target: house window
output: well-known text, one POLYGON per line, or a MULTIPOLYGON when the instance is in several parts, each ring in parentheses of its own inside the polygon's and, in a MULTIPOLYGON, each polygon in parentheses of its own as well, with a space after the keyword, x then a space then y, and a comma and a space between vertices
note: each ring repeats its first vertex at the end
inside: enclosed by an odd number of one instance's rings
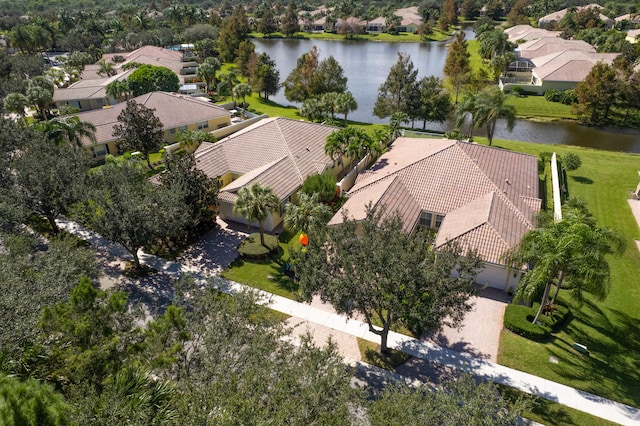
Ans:
POLYGON ((435 229, 439 229, 441 225, 444 218, 444 216, 442 215, 436 215, 435 225, 435 229))
POLYGON ((179 131, 181 132, 189 130, 188 129, 188 128, 186 125, 184 126, 179 127, 179 131))
POLYGON ((107 152, 107 150, 106 145, 96 145, 91 147, 91 150, 94 158, 100 158, 106 156, 107 152))
POLYGON ((169 128, 169 133, 171 134, 175 134, 176 132, 176 128, 171 128, 170 130, 169 128))
POLYGON ((431 228, 431 226, 433 214, 428 212, 422 212, 420 216, 419 223, 419 225, 427 228, 431 228))
POLYGON ((209 125, 208 121, 201 121, 203 122, 198 122, 197 125, 198 130, 206 129, 210 126, 209 125))

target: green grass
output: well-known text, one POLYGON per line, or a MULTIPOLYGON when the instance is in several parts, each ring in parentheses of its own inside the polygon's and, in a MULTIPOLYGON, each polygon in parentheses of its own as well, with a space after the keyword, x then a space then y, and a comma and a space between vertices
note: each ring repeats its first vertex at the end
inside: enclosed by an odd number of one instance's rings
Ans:
POLYGON ((298 234, 284 233, 280 235, 280 250, 277 254, 264 259, 254 259, 256 260, 237 258, 229 267, 223 271, 222 276, 228 279, 275 294, 292 299, 297 299, 298 291, 298 284, 289 276, 285 274, 285 266, 289 259, 289 246, 299 246, 298 238, 298 234))
POLYGON ((574 120, 578 118, 572 111, 571 105, 566 105, 556 102, 547 101, 543 96, 537 96, 531 95, 522 97, 512 96, 508 98, 507 103, 516 107, 516 114, 519 118, 534 119, 570 119, 574 120))
MULTIPOLYGON (((636 187, 638 180, 637 173, 640 155, 596 150, 580 147, 554 146, 499 140, 495 140, 494 146, 536 155, 543 151, 554 151, 561 155, 572 151, 582 158, 582 166, 577 170, 569 173, 569 195, 585 200, 589 209, 600 225, 618 228, 627 240, 627 249, 623 255, 609 258, 611 273, 611 290, 605 301, 599 302, 588 297, 583 307, 578 306, 565 297, 572 313, 572 319, 546 343, 533 342, 506 331, 502 333, 498 363, 521 370, 601 396, 635 406, 640 406, 640 359, 637 355, 640 351, 640 313, 637 306, 640 295, 640 281, 637 277, 637 272, 640 268, 640 255, 634 241, 640 238, 640 232, 628 204, 629 191, 636 187), (575 342, 584 343, 591 353, 590 357, 580 355, 570 347, 575 342), (559 364, 553 364, 549 362, 549 356, 557 357, 559 364)), ((478 141, 486 143, 486 139, 477 138, 478 141)))
POLYGON ((393 349, 389 349, 389 354, 380 354, 380 345, 361 338, 357 338, 357 341, 362 361, 377 367, 392 371, 397 367, 403 364, 412 357, 411 356, 401 351, 393 349))
POLYGON ((277 237, 267 234, 263 235, 264 245, 261 242, 260 233, 252 233, 243 240, 238 248, 238 252, 248 258, 259 258, 264 257, 274 252, 279 249, 279 242, 277 237))
POLYGON ((506 386, 497 385, 500 392, 507 401, 515 401, 519 398, 523 398, 530 399, 532 403, 532 408, 523 412, 522 417, 547 425, 556 425, 560 424, 570 426, 572 425, 579 426, 587 425, 592 426, 605 426, 614 425, 616 424, 583 412, 548 400, 541 397, 533 397, 517 390, 506 386))

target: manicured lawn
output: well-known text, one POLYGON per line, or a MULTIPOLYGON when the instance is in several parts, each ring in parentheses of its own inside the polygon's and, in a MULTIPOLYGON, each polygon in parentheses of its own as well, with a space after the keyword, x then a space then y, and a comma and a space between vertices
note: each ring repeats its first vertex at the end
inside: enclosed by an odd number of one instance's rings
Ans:
POLYGON ((516 107, 516 113, 519 118, 535 118, 564 119, 577 119, 576 115, 572 112, 572 108, 570 105, 566 105, 556 102, 547 101, 543 96, 535 96, 531 95, 522 97, 512 96, 509 97, 507 103, 516 107))
POLYGON ((411 358, 411 356, 399 350, 391 349, 389 354, 380 354, 380 345, 361 338, 357 338, 358 346, 362 361, 380 368, 392 371, 397 367, 403 364, 411 358))
POLYGON ((638 184, 639 155, 594 150, 580 147, 552 146, 499 140, 494 142, 494 146, 537 155, 543 151, 555 151, 561 155, 572 151, 582 158, 582 167, 569 174, 569 193, 584 200, 599 224, 618 228, 627 239, 627 250, 621 257, 609 257, 611 272, 611 290, 605 301, 599 303, 589 296, 581 308, 565 296, 572 311, 572 319, 549 342, 543 343, 532 342, 506 331, 502 333, 498 363, 524 371, 611 399, 635 406, 640 406, 640 333, 640 312, 637 307, 640 296, 640 281, 637 276, 640 269, 640 255, 634 241, 640 238, 640 232, 628 204, 629 192, 638 184), (570 347, 575 342, 585 344, 591 353, 590 357, 582 356, 570 347), (549 356, 555 356, 558 360, 557 364, 549 362, 549 356))
POLYGON ((298 285, 291 277, 285 274, 285 266, 289 259, 289 246, 299 246, 298 235, 292 235, 286 232, 280 235, 280 250, 279 254, 262 259, 248 259, 238 258, 226 269, 222 272, 223 277, 240 283, 291 299, 296 299, 298 292, 298 285))

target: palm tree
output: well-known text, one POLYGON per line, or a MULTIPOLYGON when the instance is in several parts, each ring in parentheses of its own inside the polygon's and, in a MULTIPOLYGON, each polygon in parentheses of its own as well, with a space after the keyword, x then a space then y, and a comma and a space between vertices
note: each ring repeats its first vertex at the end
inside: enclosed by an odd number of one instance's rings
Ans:
POLYGON ((98 71, 97 69, 96 73, 101 76, 104 74, 109 77, 116 75, 117 73, 112 62, 106 62, 106 59, 102 59, 96 63, 99 65, 98 71))
POLYGON ((592 217, 586 213, 586 209, 570 208, 561 221, 547 223, 525 234, 519 245, 510 251, 505 258, 515 266, 533 263, 533 267, 522 279, 516 292, 516 298, 531 302, 542 294, 540 307, 533 321, 537 322, 548 303, 552 285, 556 284, 557 290, 552 302, 556 300, 559 289, 566 283, 572 297, 580 303, 583 299, 583 292, 590 293, 600 300, 605 298, 609 290, 610 272, 605 254, 621 254, 624 250, 625 239, 614 229, 598 227, 592 217))
POLYGON ((63 119, 55 119, 44 122, 35 123, 35 127, 46 135, 47 140, 51 141, 57 144, 69 143, 71 146, 83 147, 82 140, 86 138, 95 144, 96 140, 95 133, 97 128, 91 123, 81 121, 77 115, 63 119))
POLYGON ((455 106, 455 113, 457 120, 456 124, 456 128, 463 129, 461 127, 464 123, 467 117, 470 116, 469 130, 467 134, 468 141, 471 141, 473 136, 473 131, 476 126, 474 119, 475 119, 476 102, 478 93, 469 92, 463 97, 462 101, 455 106))
POLYGON ((249 187, 244 187, 239 190, 233 208, 234 213, 245 217, 251 223, 258 221, 261 245, 265 246, 264 237, 264 220, 268 217, 270 213, 276 210, 280 207, 280 200, 270 187, 263 186, 256 182, 249 187))
POLYGON ((105 88, 106 95, 111 98, 117 101, 123 96, 125 96, 125 100, 129 99, 128 98, 129 89, 128 84, 126 80, 117 80, 108 84, 105 88))
POLYGON ((204 62, 197 67, 196 74, 197 77, 205 82, 207 86, 206 88, 207 94, 210 90, 211 86, 214 86, 216 81, 216 74, 220 67, 220 61, 216 58, 212 57, 210 58, 206 58, 204 62))
POLYGON ((244 109, 246 108, 245 101, 246 97, 251 95, 252 89, 250 85, 246 83, 240 83, 233 87, 233 94, 236 99, 242 99, 241 105, 243 108, 243 115, 245 114, 244 109))
POLYGON ((512 131, 516 122, 516 110, 514 106, 506 104, 507 96, 499 88, 495 87, 482 91, 476 98, 474 119, 476 127, 486 126, 487 136, 489 140, 489 145, 491 147, 497 121, 500 117, 506 120, 508 130, 512 131))
POLYGON ((344 114, 344 126, 346 127, 348 124, 347 117, 349 112, 354 111, 359 107, 356 100, 350 92, 346 92, 338 95, 336 99, 335 109, 337 113, 344 114))
POLYGON ((26 96, 21 93, 9 93, 4 99, 3 104, 6 111, 14 113, 19 115, 20 120, 24 119, 25 113, 25 109, 29 104, 29 100, 26 96))
POLYGON ((319 193, 310 194, 300 192, 298 196, 298 201, 297 205, 292 203, 286 205, 285 210, 284 223, 287 228, 294 231, 302 231, 302 233, 308 233, 322 228, 332 216, 332 210, 325 204, 319 202, 319 193))
POLYGON ((330 134, 327 138, 325 148, 325 153, 335 160, 339 160, 342 156, 347 155, 350 159, 349 169, 355 160, 356 162, 367 154, 374 154, 380 151, 380 146, 378 142, 369 136, 367 132, 359 128, 351 127, 347 127, 330 134))

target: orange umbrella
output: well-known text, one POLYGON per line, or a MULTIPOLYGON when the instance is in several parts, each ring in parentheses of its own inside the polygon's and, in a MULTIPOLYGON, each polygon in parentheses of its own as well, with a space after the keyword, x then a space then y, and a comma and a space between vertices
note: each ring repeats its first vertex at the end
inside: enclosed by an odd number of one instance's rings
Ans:
POLYGON ((309 242, 309 239, 307 234, 302 233, 299 238, 300 243, 304 246, 307 246, 309 242))

